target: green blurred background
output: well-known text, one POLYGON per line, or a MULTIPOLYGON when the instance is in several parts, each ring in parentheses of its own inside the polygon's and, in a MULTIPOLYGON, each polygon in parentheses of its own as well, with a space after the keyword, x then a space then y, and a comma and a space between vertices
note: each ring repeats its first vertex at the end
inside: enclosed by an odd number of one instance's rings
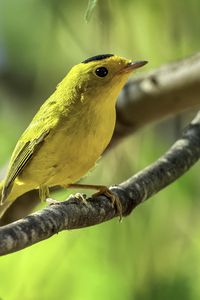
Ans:
MULTIPOLYGON (((61 299, 74 300, 107 299, 111 300, 122 299, 150 300, 181 299, 200 299, 200 235, 199 166, 197 165, 179 180, 139 207, 120 224, 117 219, 94 227, 73 231, 63 232, 49 239, 17 253, 0 258, 0 299, 4 300, 48 300, 61 299)), ((92 12, 87 9, 89 1, 47 0, 0 0, 0 164, 3 169, 19 136, 41 104, 53 91, 56 85, 65 75, 70 67, 88 57, 102 53, 114 53, 134 59, 148 59, 150 64, 144 70, 152 69, 160 65, 176 59, 181 59, 198 51, 200 46, 200 21, 199 17, 200 5, 199 0, 111 0, 90 1, 90 7, 95 6, 92 12)), ((181 116, 168 120, 166 131, 166 121, 158 125, 149 126, 127 139, 101 160, 96 169, 83 181, 91 183, 113 184, 123 181, 158 158, 174 141, 180 135, 181 116)), ((66 198, 66 192, 59 197, 66 198)))

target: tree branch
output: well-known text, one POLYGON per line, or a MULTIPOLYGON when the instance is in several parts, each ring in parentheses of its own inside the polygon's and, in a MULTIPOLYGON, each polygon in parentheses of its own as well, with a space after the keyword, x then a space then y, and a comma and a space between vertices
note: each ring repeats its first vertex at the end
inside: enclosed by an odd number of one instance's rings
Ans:
MULTIPOLYGON (((99 196, 94 199, 87 199, 88 205, 82 203, 74 198, 46 208, 25 218, 0 228, 0 255, 4 255, 24 248, 48 238, 56 233, 63 230, 80 228, 98 224, 107 221, 119 215, 107 198, 103 196, 99 196)), ((134 208, 175 180, 187 171, 200 157, 200 111, 197 116, 184 132, 182 138, 173 145, 170 150, 153 164, 126 181, 117 186, 109 188, 120 197, 123 209, 123 216, 129 215, 134 208)))
MULTIPOLYGON (((162 67, 132 80, 127 84, 119 97, 117 104, 117 121, 115 131, 111 142, 109 145, 107 150, 109 150, 124 137, 134 132, 138 129, 149 123, 179 112, 200 106, 200 101, 199 97, 200 93, 200 53, 198 53, 193 56, 183 60, 163 66, 162 67)), ((23 195, 17 199, 1 221, 1 224, 5 224, 24 216, 28 214, 33 207, 37 205, 39 201, 37 191, 34 190, 23 195)))
POLYGON ((200 56, 200 52, 191 57, 165 65, 157 69, 129 81, 121 93, 117 102, 117 121, 115 131, 109 148, 110 150, 111 145, 115 144, 124 137, 134 132, 145 125, 150 123, 184 111, 192 108, 200 106, 200 56))

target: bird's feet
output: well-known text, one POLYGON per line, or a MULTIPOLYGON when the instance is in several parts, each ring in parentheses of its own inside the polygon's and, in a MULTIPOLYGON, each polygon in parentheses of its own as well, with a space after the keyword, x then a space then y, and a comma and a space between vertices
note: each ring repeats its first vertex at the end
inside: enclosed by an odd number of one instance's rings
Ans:
POLYGON ((71 194, 67 199, 68 200, 72 198, 76 198, 78 200, 82 203, 86 205, 88 205, 88 203, 86 199, 87 198, 86 194, 76 193, 75 195, 71 194))
MULTIPOLYGON (((80 184, 75 184, 69 184, 64 187, 69 188, 75 188, 99 190, 95 193, 92 196, 92 198, 96 196, 103 195, 104 195, 110 199, 113 206, 115 206, 119 215, 120 221, 122 220, 122 205, 120 200, 118 196, 111 191, 110 191, 108 187, 101 185, 80 184)), ((78 193, 78 199, 82 199, 80 200, 87 205, 87 203, 86 199, 84 199, 82 194, 78 193)))
POLYGON ((104 186, 101 186, 98 192, 94 193, 92 196, 92 197, 101 196, 99 195, 104 195, 110 199, 113 206, 113 207, 116 206, 117 211, 119 214, 119 219, 121 222, 122 218, 122 205, 120 200, 118 196, 111 191, 110 191, 108 187, 104 186))
MULTIPOLYGON (((87 196, 85 194, 77 193, 75 195, 71 194, 67 199, 68 200, 72 198, 75 198, 79 200, 80 202, 86 204, 84 205, 88 205, 88 203, 86 199, 87 196)), ((62 201, 60 201, 50 198, 46 198, 46 202, 50 205, 53 205, 62 203, 62 201)))

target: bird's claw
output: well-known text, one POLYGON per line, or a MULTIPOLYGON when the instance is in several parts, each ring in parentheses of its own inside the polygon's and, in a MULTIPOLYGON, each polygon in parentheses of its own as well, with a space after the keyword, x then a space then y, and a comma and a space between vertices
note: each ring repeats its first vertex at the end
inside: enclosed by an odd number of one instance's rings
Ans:
POLYGON ((85 194, 77 193, 75 195, 71 194, 68 198, 68 199, 72 198, 76 198, 78 200, 82 203, 86 205, 88 205, 88 203, 86 199, 87 197, 85 194))
POLYGON ((92 195, 92 197, 95 197, 100 195, 104 195, 110 199, 113 207, 116 207, 117 211, 119 214, 119 221, 122 221, 122 216, 123 218, 122 211, 122 205, 120 200, 118 196, 111 191, 105 186, 105 188, 103 185, 102 189, 101 189, 97 192, 92 195))

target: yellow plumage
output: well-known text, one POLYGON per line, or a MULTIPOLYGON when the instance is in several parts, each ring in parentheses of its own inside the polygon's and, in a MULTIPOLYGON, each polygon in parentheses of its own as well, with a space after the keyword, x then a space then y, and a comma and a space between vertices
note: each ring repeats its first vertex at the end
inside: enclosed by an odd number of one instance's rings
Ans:
POLYGON ((112 136, 115 124, 115 104, 117 96, 125 83, 132 69, 144 65, 146 62, 140 62, 132 63, 127 59, 112 55, 101 55, 89 59, 73 67, 68 74, 58 86, 55 92, 46 100, 37 113, 28 127, 20 138, 15 148, 12 156, 10 162, 7 175, 2 184, 2 205, 0 214, 2 214, 6 209, 17 197, 30 190, 38 188, 40 191, 40 197, 44 199, 48 196, 48 188, 54 186, 67 186, 74 183, 84 175, 93 166, 108 144, 112 136))

